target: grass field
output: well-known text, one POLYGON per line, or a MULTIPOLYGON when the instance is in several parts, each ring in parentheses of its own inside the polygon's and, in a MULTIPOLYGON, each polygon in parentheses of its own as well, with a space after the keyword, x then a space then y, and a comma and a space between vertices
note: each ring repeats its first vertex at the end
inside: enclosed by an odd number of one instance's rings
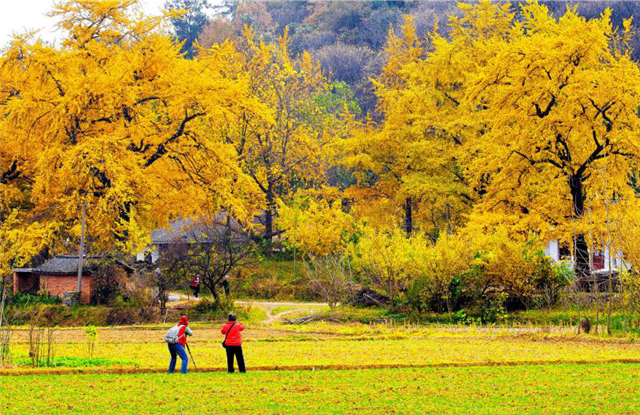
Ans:
POLYGON ((2 414, 57 412, 106 413, 351 413, 542 413, 637 413, 640 409, 640 365, 622 364, 590 364, 584 365, 524 366, 518 367, 478 367, 321 371, 266 372, 229 375, 221 373, 189 374, 188 378, 178 374, 19 376, 3 377, 2 382, 2 414))
POLYGON ((15 330, 12 335, 11 348, 14 364, 0 368, 0 406, 2 413, 150 413, 154 412, 185 413, 465 413, 635 413, 640 411, 640 345, 632 338, 577 335, 569 328, 434 326, 415 326, 315 323, 300 326, 248 323, 243 337, 248 374, 226 375, 219 323, 192 323, 194 335, 190 340, 192 352, 201 372, 195 373, 191 364, 188 376, 164 374, 170 358, 163 337, 169 325, 98 328, 98 338, 92 359, 88 357, 87 337, 84 328, 57 328, 54 333, 54 354, 60 367, 28 368, 29 331, 26 327, 15 330))

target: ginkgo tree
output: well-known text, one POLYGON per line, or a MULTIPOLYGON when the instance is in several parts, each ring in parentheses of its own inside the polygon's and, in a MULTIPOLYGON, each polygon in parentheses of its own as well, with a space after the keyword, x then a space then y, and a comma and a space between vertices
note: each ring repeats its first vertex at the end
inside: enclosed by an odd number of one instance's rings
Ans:
POLYGON ((366 218, 379 226, 394 228, 399 222, 409 236, 416 227, 426 232, 435 240, 440 232, 451 232, 461 221, 461 214, 468 210, 471 199, 463 176, 456 159, 456 145, 454 141, 444 139, 431 123, 416 122, 421 115, 421 106, 416 107, 415 102, 425 100, 420 95, 422 86, 413 81, 413 69, 427 57, 429 42, 419 38, 411 17, 407 17, 400 33, 390 30, 386 49, 387 61, 380 76, 374 80, 375 92, 378 99, 378 111, 384 116, 380 124, 368 120, 354 123, 349 138, 342 143, 339 162, 351 170, 356 182, 346 192, 347 197, 354 199, 354 215, 366 218))
MULTIPOLYGON (((256 39, 255 32, 246 26, 243 37, 232 42, 237 52, 233 64, 228 68, 229 76, 247 79, 250 97, 261 104, 262 111, 242 111, 234 116, 221 132, 227 143, 233 146, 244 172, 249 175, 262 194, 263 202, 260 209, 264 214, 264 238, 269 241, 280 232, 274 224, 278 200, 291 198, 297 189, 315 187, 324 183, 328 157, 326 153, 328 144, 334 140, 342 125, 340 114, 343 110, 341 103, 347 104, 346 99, 328 80, 321 70, 320 65, 306 53, 294 58, 288 50, 289 40, 287 29, 276 44, 267 44, 256 39)), ((200 54, 205 56, 232 43, 227 41, 200 54)))
POLYGON ((465 106, 480 127, 470 146, 469 176, 474 183, 488 177, 482 208, 499 207, 507 211, 525 214, 535 211, 543 213, 537 227, 546 235, 551 228, 566 239, 573 239, 576 258, 575 267, 577 275, 584 276, 590 273, 587 235, 590 225, 586 208, 591 207, 592 222, 602 221, 605 203, 597 194, 604 195, 603 181, 595 171, 607 166, 608 198, 622 199, 635 197, 635 190, 630 184, 629 175, 640 157, 638 106, 640 102, 640 70, 624 46, 630 30, 628 21, 620 34, 612 27, 609 10, 597 19, 585 20, 573 9, 556 20, 543 5, 529 4, 522 9, 524 20, 520 23, 513 23, 513 37, 503 41, 498 54, 470 79, 465 106))
POLYGON ((102 248, 118 248, 132 251, 145 243, 150 230, 175 216, 211 212, 223 206, 237 217, 249 217, 253 212, 252 203, 260 197, 255 185, 239 166, 234 149, 216 133, 227 120, 245 112, 260 113, 261 104, 249 96, 247 79, 227 76, 225 72, 233 57, 218 53, 194 62, 184 59, 164 27, 165 17, 144 17, 137 1, 70 1, 58 4, 51 14, 59 18, 59 26, 64 35, 59 46, 46 45, 32 34, 16 37, 1 58, 0 121, 2 145, 0 150, 2 205, 3 274, 9 267, 24 264, 37 249, 52 245, 55 239, 79 235, 79 206, 85 203, 90 241, 102 248))
MULTIPOLYGON (((592 173, 607 166, 608 197, 620 200, 635 195, 629 177, 640 155, 638 145, 640 73, 637 64, 631 60, 626 45, 630 30, 630 21, 619 29, 612 27, 609 10, 597 19, 583 19, 576 10, 570 9, 560 18, 554 18, 544 6, 533 3, 518 6, 519 10, 508 4, 485 3, 460 4, 461 16, 450 18, 448 35, 430 34, 428 40, 429 50, 424 57, 406 60, 397 71, 402 79, 402 88, 388 92, 392 105, 385 107, 385 123, 393 126, 394 131, 410 131, 455 145, 440 148, 444 157, 452 157, 464 181, 473 192, 473 221, 491 226, 501 221, 486 222, 498 213, 524 238, 533 233, 541 239, 556 237, 574 245, 577 274, 589 274, 588 242, 586 236, 594 228, 602 228, 603 180, 592 173), (592 212, 591 219, 587 218, 587 208, 592 212)), ((409 141, 401 146, 410 149, 409 141)))
POLYGON ((349 242, 358 231, 358 224, 353 216, 343 210, 341 193, 324 188, 320 195, 315 192, 305 195, 299 194, 289 203, 280 202, 278 207, 280 228, 285 232, 288 245, 301 251, 304 256, 312 257, 317 256, 328 256, 345 250, 349 242))

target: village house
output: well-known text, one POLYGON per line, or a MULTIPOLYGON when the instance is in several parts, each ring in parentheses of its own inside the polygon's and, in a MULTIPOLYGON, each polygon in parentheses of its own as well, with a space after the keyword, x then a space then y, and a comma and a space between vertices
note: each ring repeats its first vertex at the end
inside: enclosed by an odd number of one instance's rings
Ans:
MULTIPOLYGON (((611 255, 609 249, 595 249, 589 252, 589 260, 591 272, 591 276, 581 279, 580 284, 582 290, 591 291, 596 286, 598 291, 606 291, 608 288, 609 275, 611 275, 614 288, 619 285, 619 273, 624 269, 631 269, 630 265, 624 262, 622 253, 614 251, 611 255)), ((573 268, 575 257, 568 246, 556 240, 550 240, 544 252, 555 263, 565 263, 571 268, 573 268)))
MULTIPOLYGON (((178 219, 171 222, 167 228, 160 228, 151 232, 150 239, 150 245, 136 253, 136 262, 146 262, 150 264, 155 264, 161 255, 163 250, 167 249, 170 245, 183 242, 190 242, 203 243, 207 242, 205 235, 211 232, 204 228, 204 225, 193 220, 185 219, 178 219)), ((218 230, 223 231, 230 225, 233 236, 235 242, 248 242, 251 238, 249 234, 245 230, 235 219, 231 218, 227 219, 226 213, 222 212, 214 216, 211 226, 218 230)), ((260 220, 262 216, 256 216, 253 224, 259 228, 263 226, 260 220)))
MULTIPOLYGON (((50 295, 62 297, 77 292, 79 257, 75 255, 57 255, 38 267, 32 268, 18 268, 13 270, 13 293, 21 293, 36 294, 46 292, 50 295)), ((83 261, 81 303, 86 304, 90 303, 93 286, 93 274, 103 257, 97 256, 86 256, 83 261)), ((116 261, 128 273, 132 272, 132 268, 121 262, 116 261)))
MULTIPOLYGON (((611 255, 608 248, 602 250, 596 249, 590 252, 590 260, 591 270, 596 273, 607 273, 609 270, 609 263, 611 266, 611 272, 617 272, 623 266, 629 266, 624 263, 622 253, 618 252, 611 255)), ((569 247, 561 243, 557 240, 550 240, 545 250, 545 254, 551 258, 554 263, 565 262, 571 266, 573 266, 574 257, 569 247)))

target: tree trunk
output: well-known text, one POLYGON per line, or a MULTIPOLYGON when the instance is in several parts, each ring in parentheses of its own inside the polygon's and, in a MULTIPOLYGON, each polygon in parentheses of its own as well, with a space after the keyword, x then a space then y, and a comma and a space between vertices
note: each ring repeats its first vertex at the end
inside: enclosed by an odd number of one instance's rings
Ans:
POLYGON ((576 275, 581 278, 588 277, 590 274, 589 255, 588 246, 584 234, 577 234, 575 240, 575 265, 574 267, 576 275))
POLYGON ((274 234, 273 229, 273 220, 275 213, 275 197, 272 191, 271 192, 271 185, 270 188, 266 195, 267 204, 265 214, 265 236, 264 238, 270 246, 274 234))
POLYGON ((408 237, 411 236, 412 230, 413 232, 412 210, 412 201, 411 197, 407 197, 405 201, 404 209, 405 213, 404 223, 404 227, 406 231, 408 237))
POLYGON ((213 296, 216 303, 218 302, 219 298, 219 294, 217 291, 216 286, 216 282, 214 278, 208 279, 205 277, 201 277, 200 280, 202 285, 203 285, 210 291, 213 296))
MULTIPOLYGON (((575 256, 574 270, 577 277, 582 278, 589 276, 591 273, 589 262, 589 254, 588 247, 584 233, 575 235, 575 242, 574 246, 575 256)), ((586 197, 584 189, 583 177, 574 175, 569 178, 569 185, 571 190, 573 214, 574 219, 581 219, 584 214, 584 206, 586 197)))
POLYGON ((160 315, 166 318, 167 313, 166 304, 166 299, 164 294, 160 299, 160 315))

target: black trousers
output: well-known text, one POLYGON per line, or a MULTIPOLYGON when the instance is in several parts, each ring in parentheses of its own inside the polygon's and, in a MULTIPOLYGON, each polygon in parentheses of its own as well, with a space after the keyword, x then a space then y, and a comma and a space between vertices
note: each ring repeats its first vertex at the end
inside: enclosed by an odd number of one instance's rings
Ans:
POLYGON ((199 293, 200 289, 200 285, 196 285, 198 286, 191 286, 192 289, 194 293, 194 297, 197 298, 198 298, 199 293))
POLYGON ((227 346, 226 349, 228 368, 228 373, 234 373, 234 354, 238 364, 239 372, 242 373, 246 372, 245 365, 242 348, 241 346, 227 346))

